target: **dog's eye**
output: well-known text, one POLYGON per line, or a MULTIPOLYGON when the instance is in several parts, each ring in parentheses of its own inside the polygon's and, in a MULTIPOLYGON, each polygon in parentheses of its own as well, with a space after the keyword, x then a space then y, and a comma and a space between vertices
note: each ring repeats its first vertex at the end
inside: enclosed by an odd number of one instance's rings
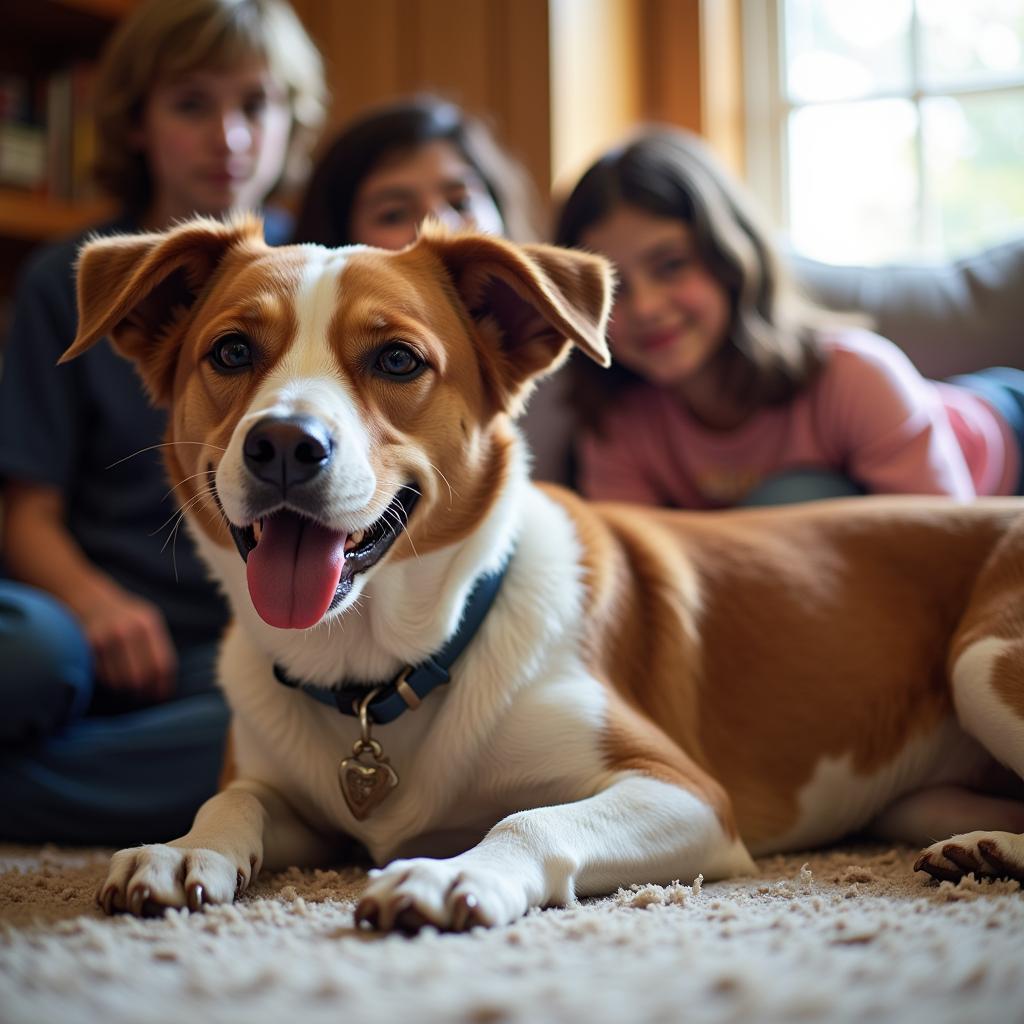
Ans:
POLYGON ((214 344, 209 354, 212 362, 216 368, 225 371, 233 371, 252 366, 252 348, 249 339, 241 333, 230 333, 219 338, 214 344))
POLYGON ((423 362, 414 352, 404 345, 392 344, 382 350, 378 356, 375 365, 376 370, 385 375, 393 377, 410 377, 423 367, 423 362))

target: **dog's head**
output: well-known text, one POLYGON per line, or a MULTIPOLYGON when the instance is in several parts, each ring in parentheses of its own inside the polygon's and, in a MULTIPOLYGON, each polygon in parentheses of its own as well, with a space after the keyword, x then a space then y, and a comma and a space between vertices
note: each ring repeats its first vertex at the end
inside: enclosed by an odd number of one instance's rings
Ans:
POLYGON ((492 237, 427 230, 417 243, 398 254, 358 247, 330 251, 316 246, 268 247, 257 219, 246 218, 227 223, 197 219, 167 233, 99 238, 83 247, 78 264, 79 334, 62 359, 71 359, 105 336, 136 365, 154 403, 170 408, 167 466, 196 527, 222 549, 235 545, 244 560, 251 602, 265 621, 280 628, 308 628, 348 608, 374 566, 449 545, 469 533, 494 501, 507 471, 513 432, 507 428, 537 378, 562 363, 573 343, 603 365, 609 361, 604 335, 612 288, 610 270, 598 257, 545 246, 519 247, 492 237))

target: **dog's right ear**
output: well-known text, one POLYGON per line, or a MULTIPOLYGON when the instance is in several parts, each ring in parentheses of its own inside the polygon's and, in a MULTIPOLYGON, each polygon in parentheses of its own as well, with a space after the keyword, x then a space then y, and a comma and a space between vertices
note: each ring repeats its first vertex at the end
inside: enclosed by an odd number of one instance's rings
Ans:
POLYGON ((555 370, 566 359, 573 344, 603 367, 612 362, 605 337, 614 286, 614 276, 609 261, 594 254, 546 245, 516 245, 506 240, 473 232, 449 233, 445 228, 428 222, 423 228, 414 249, 431 253, 441 261, 457 296, 471 320, 475 322, 489 358, 487 377, 499 405, 518 416, 537 378, 555 370))
POLYGON ((77 262, 78 330, 75 340, 60 358, 61 364, 77 356, 108 335, 117 351, 135 362, 154 404, 166 405, 170 399, 183 326, 206 291, 218 265, 230 250, 243 245, 264 246, 262 224, 256 217, 243 216, 227 223, 199 217, 167 232, 94 238, 81 248, 77 262))

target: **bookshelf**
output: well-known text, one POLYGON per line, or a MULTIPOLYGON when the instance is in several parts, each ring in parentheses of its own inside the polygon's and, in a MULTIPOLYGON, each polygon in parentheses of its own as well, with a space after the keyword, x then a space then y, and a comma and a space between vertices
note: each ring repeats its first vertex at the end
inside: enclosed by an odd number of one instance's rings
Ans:
POLYGON ((16 241, 32 243, 53 240, 69 235, 112 216, 114 212, 113 204, 100 198, 73 202, 30 193, 17 189, 0 187, 0 236, 16 241))
POLYGON ((0 240, 28 245, 66 235, 108 215, 112 207, 88 187, 89 167, 92 158, 89 101, 92 67, 109 33, 136 0, 38 0, 13 6, 7 40, 0 43, 0 145, 0 240))
POLYGON ((87 186, 91 150, 79 148, 83 125, 91 123, 87 100, 89 72, 118 21, 135 7, 137 0, 26 0, 5 6, 5 29, 0 39, 0 147, 8 147, 0 156, 0 251, 0 350, 5 339, 10 298, 20 266, 36 246, 73 234, 111 217, 115 206, 87 186))

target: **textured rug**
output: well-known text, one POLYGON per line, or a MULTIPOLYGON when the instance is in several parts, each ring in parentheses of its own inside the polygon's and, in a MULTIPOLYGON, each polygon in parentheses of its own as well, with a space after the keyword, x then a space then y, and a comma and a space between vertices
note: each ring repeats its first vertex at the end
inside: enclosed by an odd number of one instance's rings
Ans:
POLYGON ((158 919, 102 918, 92 900, 106 862, 102 852, 0 846, 0 1016, 4 1024, 233 1022, 287 1024, 403 1021, 412 1024, 526 1022, 880 1022, 939 1024, 1024 1022, 1024 894, 1017 882, 928 883, 910 870, 915 851, 861 846, 758 861, 759 876, 729 882, 639 886, 568 908, 534 912, 510 927, 461 935, 379 936, 353 928, 353 908, 365 881, 361 870, 291 871, 265 877, 237 904, 196 913, 170 912, 158 919))

